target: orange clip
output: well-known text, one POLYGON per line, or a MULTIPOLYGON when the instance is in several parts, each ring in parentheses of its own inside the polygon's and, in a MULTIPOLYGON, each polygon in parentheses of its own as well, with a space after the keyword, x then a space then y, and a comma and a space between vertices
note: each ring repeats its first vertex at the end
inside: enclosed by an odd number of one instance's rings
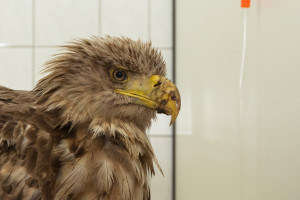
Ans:
POLYGON ((250 6, 250 1, 252 0, 241 0, 241 7, 244 8, 249 8, 250 6))

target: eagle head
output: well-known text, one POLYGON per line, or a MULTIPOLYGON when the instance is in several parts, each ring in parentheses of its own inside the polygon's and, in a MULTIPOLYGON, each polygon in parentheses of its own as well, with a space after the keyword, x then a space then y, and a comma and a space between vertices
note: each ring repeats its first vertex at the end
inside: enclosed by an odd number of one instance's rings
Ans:
POLYGON ((180 109, 180 95, 175 85, 165 77, 166 73, 166 66, 161 54, 158 50, 152 47, 150 42, 135 41, 124 37, 92 37, 88 39, 80 39, 63 46, 61 52, 55 55, 46 63, 43 71, 46 75, 37 84, 34 90, 37 98, 36 105, 41 107, 45 111, 58 111, 56 124, 62 126, 70 122, 73 126, 79 124, 86 123, 95 119, 109 122, 113 120, 117 120, 126 121, 134 123, 143 130, 149 127, 151 123, 151 119, 155 118, 156 112, 171 115, 171 124, 176 118, 180 109))

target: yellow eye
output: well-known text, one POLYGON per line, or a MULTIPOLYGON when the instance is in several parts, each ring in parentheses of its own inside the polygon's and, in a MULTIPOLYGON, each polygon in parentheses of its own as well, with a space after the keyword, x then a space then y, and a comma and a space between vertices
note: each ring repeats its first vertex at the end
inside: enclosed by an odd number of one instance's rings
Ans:
POLYGON ((127 75, 126 71, 125 71, 121 69, 115 69, 111 71, 111 75, 114 80, 120 82, 124 82, 128 79, 128 75, 127 75))

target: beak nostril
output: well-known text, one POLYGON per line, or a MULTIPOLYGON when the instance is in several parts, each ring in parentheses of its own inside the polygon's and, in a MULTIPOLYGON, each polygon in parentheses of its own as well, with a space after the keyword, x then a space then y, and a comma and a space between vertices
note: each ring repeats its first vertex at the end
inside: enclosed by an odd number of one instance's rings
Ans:
POLYGON ((159 81, 155 84, 154 85, 153 87, 157 87, 161 85, 162 83, 163 82, 159 81))

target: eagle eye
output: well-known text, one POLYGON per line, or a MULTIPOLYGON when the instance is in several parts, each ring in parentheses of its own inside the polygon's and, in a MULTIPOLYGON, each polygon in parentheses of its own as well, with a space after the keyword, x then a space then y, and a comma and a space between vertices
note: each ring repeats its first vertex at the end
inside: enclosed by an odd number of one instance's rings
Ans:
POLYGON ((123 83, 124 82, 128 79, 128 75, 127 75, 126 71, 125 71, 121 69, 115 69, 111 71, 111 76, 113 80, 119 82, 123 83))

